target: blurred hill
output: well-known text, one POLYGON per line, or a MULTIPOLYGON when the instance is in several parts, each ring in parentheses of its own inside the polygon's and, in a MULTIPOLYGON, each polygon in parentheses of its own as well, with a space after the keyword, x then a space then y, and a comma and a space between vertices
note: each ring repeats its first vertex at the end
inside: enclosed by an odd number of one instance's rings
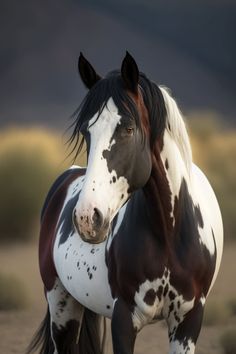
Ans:
POLYGON ((119 0, 85 0, 78 1, 72 0, 64 1, 50 0, 25 0, 21 2, 14 0, 2 0, 0 4, 0 122, 1 126, 10 124, 33 123, 64 128, 68 126, 67 119, 80 102, 86 92, 77 76, 77 58, 81 50, 103 76, 111 69, 118 68, 127 48, 134 55, 141 69, 152 79, 171 88, 174 95, 185 110, 209 110, 217 112, 224 117, 225 123, 235 123, 234 113, 236 108, 235 96, 236 90, 236 50, 234 37, 236 32, 236 2, 229 0, 202 0, 198 1, 180 0, 176 2, 169 0, 119 0))

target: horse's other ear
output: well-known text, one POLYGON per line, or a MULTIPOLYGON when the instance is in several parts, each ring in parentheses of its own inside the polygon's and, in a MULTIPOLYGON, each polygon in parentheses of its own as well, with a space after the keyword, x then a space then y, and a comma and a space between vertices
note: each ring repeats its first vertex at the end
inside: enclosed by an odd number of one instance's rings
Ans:
POLYGON ((98 82, 101 78, 96 72, 92 66, 83 55, 81 52, 79 57, 78 64, 78 68, 80 75, 81 79, 87 88, 90 89, 98 82))
POLYGON ((139 70, 137 65, 133 57, 127 52, 126 51, 126 55, 124 59, 123 60, 121 68, 121 75, 127 89, 136 94, 137 94, 138 90, 139 74, 139 70))

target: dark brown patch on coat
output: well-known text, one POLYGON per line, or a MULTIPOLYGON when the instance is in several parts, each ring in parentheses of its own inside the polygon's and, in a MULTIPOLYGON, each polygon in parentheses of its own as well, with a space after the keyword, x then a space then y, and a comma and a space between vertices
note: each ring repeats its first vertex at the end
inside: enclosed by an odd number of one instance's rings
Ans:
POLYGON ((198 228, 204 226, 202 215, 199 207, 194 206, 193 201, 189 193, 186 181, 183 178, 181 185, 179 196, 175 198, 174 214, 175 218, 175 224, 173 250, 173 256, 171 259, 171 283, 186 299, 191 300, 194 296, 198 299, 207 293, 214 273, 216 260, 216 252, 212 257, 205 245, 201 243, 198 228))
POLYGON ((160 302, 163 292, 163 286, 162 285, 160 286, 159 287, 156 293, 156 294, 160 302))
POLYGON ((174 335, 174 339, 177 340, 185 346, 183 347, 187 347, 188 343, 188 339, 190 339, 195 343, 196 343, 201 327, 203 315, 203 308, 201 302, 200 302, 195 305, 193 309, 186 314, 184 319, 178 326, 176 331, 174 335))
MULTIPOLYGON (((109 274, 109 280, 113 297, 121 296, 128 304, 135 306, 134 300, 135 292, 138 291, 139 285, 147 279, 153 280, 163 275, 165 267, 170 270, 170 283, 187 300, 191 300, 195 296, 197 300, 208 291, 214 273, 216 256, 211 257, 205 246, 200 243, 198 229, 201 224, 199 210, 196 215, 194 206, 185 181, 183 180, 179 196, 175 198, 175 226, 173 226, 170 214, 171 207, 169 186, 164 174, 163 165, 155 158, 152 175, 143 192, 138 192, 133 195, 126 209, 125 215, 118 232, 111 245, 107 259, 109 274)), ((162 291, 162 296, 166 296, 168 292, 167 285, 162 291)), ((147 296, 147 302, 152 302, 151 297, 147 296)), ((171 300, 175 294, 170 293, 171 300)))
POLYGON ((168 171, 169 167, 168 158, 167 160, 166 158, 165 163, 165 167, 168 171))
MULTIPOLYGON (((168 258, 168 231, 173 230, 172 221, 170 216, 171 204, 169 187, 165 185, 163 181, 159 184, 164 188, 160 191, 158 188, 158 183, 161 178, 160 175, 158 181, 151 177, 146 187, 145 185, 145 192, 139 191, 134 194, 127 207, 125 215, 117 234, 113 240, 107 256, 107 261, 109 276, 109 280, 113 297, 122 297, 131 306, 135 305, 134 300, 135 292, 138 291, 139 285, 147 279, 153 280, 163 275, 165 266, 168 258), (166 207, 165 211, 161 204, 162 200, 166 207)), ((151 293, 145 299, 151 303, 151 293)), ((160 170, 164 172, 163 164, 160 170)), ((160 289, 159 296, 164 288, 160 289)), ((158 295, 152 292, 153 297, 158 295)))
MULTIPOLYGON (((130 306, 135 306, 134 300, 135 292, 138 291, 139 285, 147 279, 153 280, 163 275, 165 267, 167 263, 171 240, 170 236, 173 232, 173 225, 171 215, 172 208, 171 201, 171 193, 166 174, 160 155, 160 148, 159 143, 157 143, 152 154, 152 168, 151 175, 143 190, 139 190, 133 194, 128 204, 124 217, 117 234, 114 238, 106 258, 108 267, 109 281, 113 297, 122 297, 130 306)), ((147 301, 151 301, 149 297, 147 301)))
POLYGON ((120 353, 133 353, 135 340, 137 332, 133 325, 132 318, 132 313, 130 308, 122 299, 118 299, 115 304, 112 317, 111 327, 112 331, 113 348, 115 354, 120 353))
POLYGON ((146 293, 143 300, 147 305, 152 306, 154 303, 157 295, 156 294, 155 290, 153 289, 149 289, 146 293))
POLYGON ((194 208, 196 219, 197 217, 198 225, 202 228, 204 228, 204 224, 202 216, 199 205, 197 206, 194 207, 194 208))
POLYGON ((167 245, 171 240, 170 238, 173 233, 173 226, 171 214, 172 210, 171 197, 171 192, 164 167, 160 156, 161 150, 158 142, 155 146, 152 156, 152 170, 150 178, 144 189, 145 196, 150 210, 150 223, 153 224, 153 231, 158 234, 160 240, 167 245))

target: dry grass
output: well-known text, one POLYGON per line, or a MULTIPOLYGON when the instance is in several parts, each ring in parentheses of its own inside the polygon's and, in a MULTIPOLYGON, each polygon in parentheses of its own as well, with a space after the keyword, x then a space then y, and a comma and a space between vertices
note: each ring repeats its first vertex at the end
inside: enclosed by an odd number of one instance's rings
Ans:
POLYGON ((222 301, 218 301, 218 302, 209 300, 209 304, 207 301, 204 313, 204 317, 203 324, 206 326, 213 326, 221 324, 221 325, 227 323, 230 317, 230 312, 226 304, 222 301))
POLYGON ((223 348, 225 354, 235 354, 236 352, 236 329, 233 329, 225 331, 221 337, 221 339, 220 341, 223 348))
POLYGON ((27 305, 27 296, 23 283, 14 275, 0 274, 0 311, 4 311, 17 310, 24 309, 27 305))

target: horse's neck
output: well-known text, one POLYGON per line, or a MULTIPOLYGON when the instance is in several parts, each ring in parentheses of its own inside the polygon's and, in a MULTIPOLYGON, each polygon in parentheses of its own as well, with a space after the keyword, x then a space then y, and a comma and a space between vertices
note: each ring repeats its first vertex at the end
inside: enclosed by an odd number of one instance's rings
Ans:
POLYGON ((155 231, 162 240, 169 243, 174 232, 175 216, 178 212, 178 202, 181 186, 184 179, 188 186, 190 181, 186 166, 183 160, 180 152, 177 146, 168 134, 165 134, 163 138, 163 144, 156 144, 152 156, 152 161, 153 165, 150 178, 144 189, 144 191, 150 214, 150 219, 153 224, 155 231))

